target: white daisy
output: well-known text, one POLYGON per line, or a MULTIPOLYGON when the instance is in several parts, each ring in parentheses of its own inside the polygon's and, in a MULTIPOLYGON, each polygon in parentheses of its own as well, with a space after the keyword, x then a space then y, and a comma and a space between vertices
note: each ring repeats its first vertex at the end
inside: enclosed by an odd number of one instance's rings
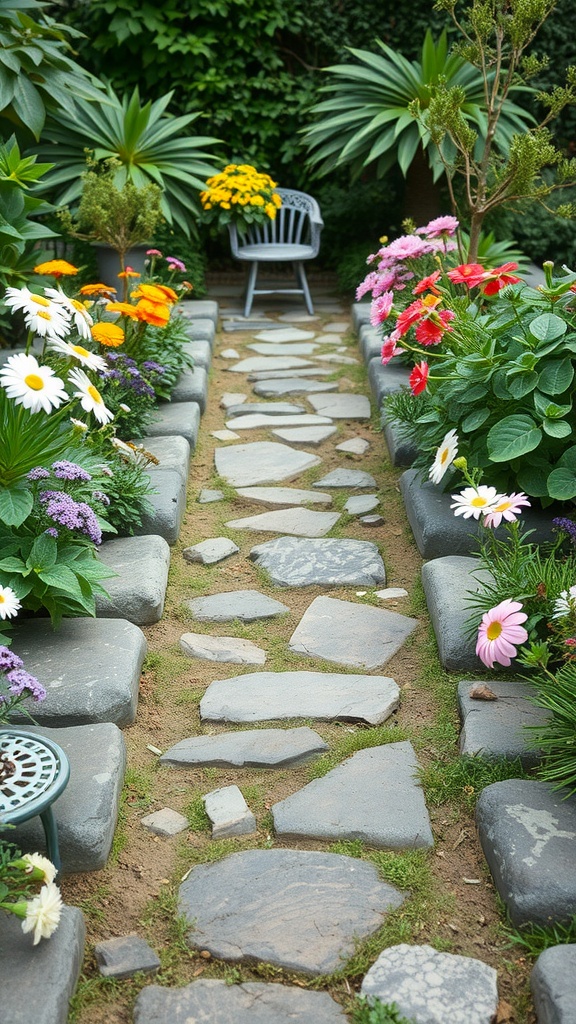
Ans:
POLYGON ((100 356, 88 350, 80 345, 75 345, 62 339, 51 339, 48 344, 51 349, 69 357, 77 359, 81 364, 89 369, 96 370, 105 370, 107 367, 105 360, 100 356))
POLYGON ((0 370, 0 385, 4 387, 9 397, 35 414, 41 410, 47 413, 51 412, 52 408, 58 408, 68 397, 62 380, 56 376, 51 368, 40 365, 34 356, 21 353, 10 356, 0 370))
POLYGON ((8 287, 4 299, 5 304, 15 310, 22 310, 26 326, 30 330, 43 337, 65 337, 69 332, 69 315, 64 307, 24 287, 20 289, 8 287))
POLYGON ((576 586, 572 586, 569 591, 561 591, 559 598, 555 599, 553 618, 560 618, 576 611, 576 586))
POLYGON ((456 516, 462 515, 465 520, 471 517, 477 520, 483 515, 494 511, 494 507, 502 497, 494 487, 482 485, 476 487, 468 487, 458 494, 453 494, 454 503, 450 506, 456 516))
POLYGON ((73 395, 80 400, 83 409, 94 414, 99 423, 103 425, 109 422, 114 418, 114 414, 106 407, 100 393, 87 376, 84 371, 78 368, 74 368, 69 374, 68 378, 71 384, 77 388, 73 395))
POLYGON ((30 866, 28 871, 32 872, 35 868, 43 872, 44 876, 44 881, 47 883, 53 882, 57 872, 54 864, 46 857, 37 852, 24 854, 22 858, 30 866))
POLYGON ((59 288, 45 288, 45 294, 50 296, 56 304, 66 311, 72 320, 76 329, 81 337, 89 341, 91 337, 91 328, 94 322, 83 303, 78 300, 69 297, 59 288))
POLYGON ((437 449, 433 464, 429 471, 429 477, 434 484, 439 484, 446 472, 456 457, 458 450, 458 433, 454 430, 450 430, 445 436, 441 444, 437 449))
POLYGON ((16 616, 21 606, 21 604, 14 591, 9 587, 4 587, 0 585, 0 618, 2 620, 16 616))
POLYGON ((33 945, 37 945, 41 938, 49 938, 57 928, 60 920, 62 909, 62 901, 60 891, 54 883, 50 882, 42 887, 38 896, 28 902, 26 909, 26 917, 22 922, 22 930, 26 933, 34 931, 33 945))

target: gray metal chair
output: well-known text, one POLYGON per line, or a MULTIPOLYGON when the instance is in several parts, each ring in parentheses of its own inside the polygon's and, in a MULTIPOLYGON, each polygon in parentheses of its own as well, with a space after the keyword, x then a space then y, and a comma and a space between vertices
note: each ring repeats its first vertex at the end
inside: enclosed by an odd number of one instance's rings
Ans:
POLYGON ((229 226, 232 256, 241 261, 248 261, 250 266, 245 298, 244 316, 249 317, 254 295, 281 294, 303 294, 308 313, 313 314, 313 307, 303 262, 317 257, 320 246, 320 235, 323 225, 318 204, 312 196, 302 192, 286 189, 276 189, 282 200, 282 205, 278 211, 275 219, 262 226, 251 225, 241 238, 234 223, 229 226), (256 289, 259 263, 283 263, 288 262, 293 264, 298 288, 282 288, 256 289))

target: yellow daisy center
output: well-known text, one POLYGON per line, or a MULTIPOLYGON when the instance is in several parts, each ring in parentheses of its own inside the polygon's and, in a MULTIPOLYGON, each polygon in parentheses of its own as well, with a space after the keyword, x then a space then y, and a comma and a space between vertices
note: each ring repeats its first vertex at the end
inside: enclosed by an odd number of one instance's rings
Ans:
POLYGON ((487 499, 480 495, 476 495, 471 501, 470 504, 475 507, 484 507, 487 503, 487 499))
POLYGON ((91 398, 97 403, 102 404, 102 400, 103 401, 99 392, 94 386, 90 384, 87 388, 87 391, 91 398))
POLYGON ((5 598, 1 593, 0 595, 0 604, 6 603, 5 602, 5 598))
POLYGON ((440 462, 442 466, 445 463, 449 456, 449 450, 446 448, 442 450, 440 457, 440 462))
POLYGON ((494 512, 503 512, 507 510, 514 504, 510 501, 504 501, 494 508, 494 512))
POLYGON ((36 374, 32 373, 27 375, 24 379, 24 383, 31 389, 35 391, 39 391, 43 389, 45 385, 43 378, 36 374))
POLYGON ((86 312, 85 306, 79 301, 75 299, 70 300, 72 306, 81 313, 85 314, 86 312))
POLYGON ((50 313, 42 310, 40 310, 36 315, 41 318, 46 320, 50 322, 52 319, 52 317, 50 313))
POLYGON ((501 635, 502 631, 502 624, 498 621, 494 621, 487 627, 486 634, 488 640, 492 641, 497 639, 501 635))
POLYGON ((45 307, 49 307, 50 303, 45 297, 35 294, 31 294, 30 297, 31 301, 32 301, 38 305, 45 307))
POLYGON ((91 354, 86 349, 81 346, 72 345, 72 348, 77 355, 83 357, 87 357, 91 354))

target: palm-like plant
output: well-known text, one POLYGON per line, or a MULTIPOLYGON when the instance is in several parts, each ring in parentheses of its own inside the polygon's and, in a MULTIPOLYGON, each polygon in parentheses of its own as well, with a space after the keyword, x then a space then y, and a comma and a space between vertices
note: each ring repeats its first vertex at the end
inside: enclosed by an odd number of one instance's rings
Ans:
POLYGON ((44 134, 49 142, 39 147, 39 154, 58 165, 46 178, 46 185, 54 191, 54 200, 59 206, 74 203, 82 192, 82 176, 86 170, 86 150, 90 150, 95 161, 114 159, 121 162, 113 179, 119 189, 130 180, 138 189, 155 182, 163 191, 161 203, 163 213, 169 223, 177 222, 189 237, 200 214, 198 192, 205 188, 205 180, 217 171, 212 156, 205 149, 220 141, 211 137, 186 134, 186 130, 200 115, 200 111, 173 118, 165 112, 174 93, 170 92, 154 102, 141 103, 138 90, 120 99, 109 85, 106 105, 89 104, 79 97, 66 112, 59 111, 51 117, 44 134))
MULTIPOLYGON (((378 177, 382 177, 397 162, 405 176, 420 147, 426 152, 435 182, 444 172, 444 162, 450 166, 457 152, 448 137, 442 142, 442 154, 433 143, 420 114, 427 109, 435 88, 441 80, 449 86, 460 86, 466 97, 461 109, 463 116, 476 127, 481 141, 486 127, 484 83, 481 73, 456 54, 448 54, 447 39, 445 31, 435 43, 429 30, 423 42, 421 62, 410 61, 381 41, 376 41, 383 54, 349 48, 358 63, 332 66, 325 69, 332 81, 321 90, 330 96, 310 109, 317 120, 302 131, 310 154, 309 163, 324 175, 338 166, 350 163, 354 176, 373 163, 378 177)), ((513 133, 525 131, 530 115, 511 101, 507 100, 499 123, 497 145, 505 151, 513 133)))

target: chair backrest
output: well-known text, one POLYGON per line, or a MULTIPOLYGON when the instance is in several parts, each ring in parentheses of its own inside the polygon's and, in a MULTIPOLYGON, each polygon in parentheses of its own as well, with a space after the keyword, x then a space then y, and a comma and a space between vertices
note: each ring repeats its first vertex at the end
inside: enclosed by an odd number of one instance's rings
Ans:
MULTIPOLYGON (((320 234, 323 224, 318 204, 313 197, 300 191, 277 188, 277 192, 282 197, 282 205, 279 209, 274 220, 268 220, 264 225, 251 225, 243 232, 240 244, 244 243, 264 245, 269 244, 300 244, 311 245, 317 254, 319 250, 320 234)), ((230 231, 233 254, 238 244, 237 233, 234 225, 230 225, 230 231)))

